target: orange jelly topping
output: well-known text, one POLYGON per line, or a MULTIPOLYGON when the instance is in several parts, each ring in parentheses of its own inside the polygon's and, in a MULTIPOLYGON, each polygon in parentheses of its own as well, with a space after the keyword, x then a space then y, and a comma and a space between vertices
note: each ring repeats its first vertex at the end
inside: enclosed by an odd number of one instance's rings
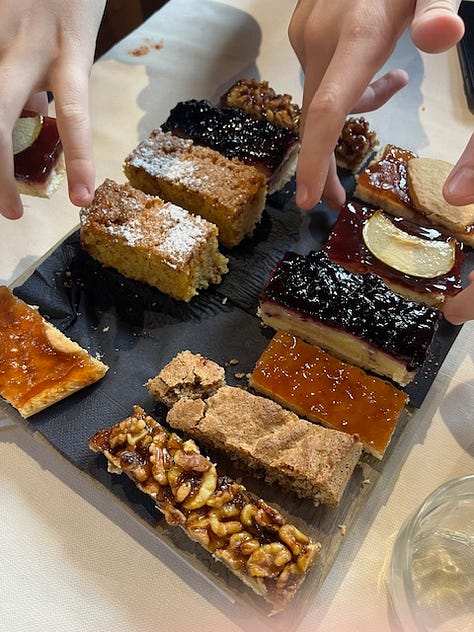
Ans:
POLYGON ((407 395, 385 380, 370 376, 361 369, 341 361, 317 347, 304 342, 294 336, 284 332, 277 332, 257 362, 250 380, 251 386, 308 419, 345 432, 358 435, 367 450, 377 456, 382 456, 389 442, 399 417, 408 399, 407 395))
POLYGON ((89 355, 85 352, 71 353, 63 352, 54 347, 47 337, 44 320, 37 311, 13 295, 6 287, 2 286, 0 290, 0 394, 15 407, 20 407, 34 397, 50 388, 60 388, 62 384, 68 384, 80 374, 81 382, 86 380, 88 364, 92 375, 93 371, 89 355))
POLYGON ((358 179, 360 186, 370 190, 374 190, 379 191, 383 190, 387 198, 397 202, 401 202, 409 207, 413 206, 407 183, 407 161, 417 156, 413 152, 391 145, 387 145, 380 160, 371 163, 364 171, 359 174, 358 179))

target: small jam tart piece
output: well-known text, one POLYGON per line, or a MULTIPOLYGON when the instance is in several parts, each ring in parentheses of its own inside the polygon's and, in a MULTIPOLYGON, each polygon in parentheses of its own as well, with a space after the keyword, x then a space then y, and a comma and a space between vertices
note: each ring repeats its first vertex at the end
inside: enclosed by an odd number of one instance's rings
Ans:
POLYGON ((26 418, 48 407, 103 377, 108 367, 63 334, 40 315, 37 311, 15 296, 6 287, 0 286, 0 394, 26 418))
MULTIPOLYGON (((36 131, 32 144, 25 143, 26 147, 14 154, 14 171, 19 193, 48 198, 52 196, 62 182, 65 172, 63 150, 57 127, 55 118, 47 116, 41 116, 34 112, 24 111, 21 118, 29 118, 37 122, 39 116, 41 122, 40 129, 36 131)), ((19 143, 17 150, 22 149, 19 143)), ((17 139, 21 142, 25 137, 17 139)), ((20 123, 20 127, 24 127, 24 124, 20 123)))
POLYGON ((115 425, 99 431, 89 441, 90 448, 105 455, 111 472, 127 474, 140 490, 151 497, 170 525, 178 527, 222 563, 243 582, 271 604, 274 612, 283 610, 296 593, 318 556, 321 546, 286 520, 281 513, 250 492, 241 484, 218 472, 215 464, 202 454, 194 441, 181 439, 177 434, 169 432, 139 407, 135 405, 133 414, 115 425))
POLYGON ((185 209, 144 193, 127 184, 122 185, 108 179, 97 188, 92 204, 80 210, 82 248, 103 265, 116 269, 126 277, 146 283, 179 300, 188 301, 202 289, 221 281, 222 275, 227 272, 227 259, 218 250, 217 227, 204 219, 193 215, 185 209))
MULTIPOLYGON (((464 258, 461 244, 449 237, 444 236, 437 229, 423 227, 398 217, 383 215, 382 211, 351 201, 341 208, 338 217, 324 248, 331 260, 353 272, 361 274, 371 272, 380 276, 392 290, 412 300, 418 300, 435 307, 442 306, 446 296, 452 296, 459 292, 462 286, 461 269, 464 258), (372 251, 367 244, 367 227, 371 226, 371 232, 378 230, 379 219, 393 227, 389 233, 396 231, 398 236, 390 248, 386 248, 379 254, 383 258, 398 251, 403 259, 403 267, 411 260, 412 274, 403 272, 377 257, 373 251, 378 249, 374 245, 372 251), (438 245, 452 257, 452 264, 447 272, 428 277, 414 260, 412 242, 414 238, 422 261, 429 257, 431 261, 430 251, 438 245), (414 273, 418 268, 419 276, 414 273), (377 226, 370 223, 377 221, 377 226)), ((391 238, 389 234, 383 243, 391 238)), ((384 224, 380 228, 384 232, 384 224)))
POLYGON ((288 129, 276 126, 264 119, 259 120, 236 108, 226 108, 222 109, 214 107, 206 100, 179 102, 171 111, 169 117, 162 126, 163 131, 169 131, 176 135, 192 139, 195 143, 209 147, 221 153, 229 159, 236 158, 245 164, 254 166, 266 176, 270 194, 282 189, 295 172, 297 155, 299 148, 299 138, 296 133, 288 129))
POLYGON ((324 251, 316 251, 305 256, 289 251, 273 271, 261 295, 259 313, 263 322, 277 330, 286 331, 321 347, 342 360, 388 377, 404 387, 412 380, 425 361, 440 318, 440 312, 432 307, 407 299, 389 289, 376 274, 356 274, 331 261, 324 251))
POLYGON ((401 413, 408 400, 408 395, 387 381, 366 374, 362 369, 343 362, 319 348, 285 332, 277 332, 258 360, 249 381, 251 387, 304 417, 332 428, 358 436, 365 449, 379 459, 383 457, 401 413))
POLYGON ((355 174, 360 169, 379 144, 375 131, 371 130, 369 123, 364 117, 350 117, 345 122, 337 143, 335 150, 335 155, 337 166, 348 170, 355 174))
POLYGON ((376 206, 393 215, 404 218, 422 226, 433 227, 474 248, 474 204, 463 207, 454 207, 446 204, 443 199, 442 188, 453 165, 440 160, 420 158, 412 152, 392 145, 386 145, 370 164, 358 175, 354 196, 360 200, 376 206))

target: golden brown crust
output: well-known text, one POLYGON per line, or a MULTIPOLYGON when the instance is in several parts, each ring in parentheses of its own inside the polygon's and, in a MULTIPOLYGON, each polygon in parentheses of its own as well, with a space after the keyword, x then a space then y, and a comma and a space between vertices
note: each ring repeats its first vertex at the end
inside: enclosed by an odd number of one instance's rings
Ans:
POLYGON ((433 223, 444 227, 454 234, 469 231, 474 232, 474 204, 462 206, 454 206, 445 201, 442 189, 447 178, 454 166, 446 161, 428 158, 417 158, 409 161, 407 165, 408 187, 415 208, 433 223))

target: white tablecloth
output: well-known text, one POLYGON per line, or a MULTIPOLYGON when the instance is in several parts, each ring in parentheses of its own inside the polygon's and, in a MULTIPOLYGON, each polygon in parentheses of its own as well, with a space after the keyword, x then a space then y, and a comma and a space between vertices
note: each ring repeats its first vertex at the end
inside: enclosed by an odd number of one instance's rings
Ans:
MULTIPOLYGON (((213 632, 262 629, 251 612, 236 619, 225 597, 195 576, 132 515, 42 441, 5 420, 0 430, 0 628, 10 632, 54 630, 90 632, 171 631, 207 630, 213 632)), ((120 163, 129 150, 154 127, 160 124, 177 101, 190 98, 215 98, 238 78, 255 76, 268 80, 277 91, 291 93, 298 102, 302 95, 300 70, 288 43, 286 30, 293 3, 282 0, 172 0, 95 65, 90 84, 98 183, 108 177, 124 182, 120 163)), ((325 583, 298 627, 298 631, 381 632, 397 628, 388 605, 385 574, 394 538, 407 516, 442 482, 474 470, 474 322, 465 325, 439 372, 427 399, 399 440, 395 458, 390 459, 367 505, 348 534, 325 583)), ((378 112, 367 115, 382 143, 392 142, 429 156, 455 161, 467 141, 474 119, 467 110, 456 52, 431 57, 419 54, 405 35, 389 65, 405 67, 411 76, 410 86, 378 112)), ((0 283, 11 284, 78 223, 78 210, 69 203, 65 184, 50 201, 25 197, 25 217, 16 222, 0 219, 0 283)))

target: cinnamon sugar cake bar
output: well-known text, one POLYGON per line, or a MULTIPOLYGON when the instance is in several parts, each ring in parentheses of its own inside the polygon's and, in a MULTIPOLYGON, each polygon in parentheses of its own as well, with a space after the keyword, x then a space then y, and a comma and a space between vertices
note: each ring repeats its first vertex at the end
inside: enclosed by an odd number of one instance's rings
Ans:
POLYGON ((179 205, 217 225, 219 229, 219 242, 227 248, 235 247, 247 236, 251 236, 256 225, 260 220, 265 204, 267 190, 265 178, 255 167, 245 165, 236 160, 229 160, 213 149, 196 145, 190 140, 177 137, 154 129, 151 135, 136 147, 125 159, 124 168, 125 174, 133 186, 147 193, 152 194, 179 205))
POLYGON ((227 272, 227 260, 218 250, 217 227, 204 219, 193 215, 184 209, 135 189, 128 184, 120 185, 108 179, 96 189, 94 200, 90 206, 82 208, 80 214, 82 248, 104 265, 114 268, 127 277, 144 282, 179 300, 189 301, 201 289, 206 288, 212 283, 220 283, 223 274, 227 272))
POLYGON ((223 385, 210 395, 205 383, 207 374, 216 375, 220 366, 209 360, 203 365, 201 356, 186 351, 174 358, 147 386, 151 394, 161 401, 167 401, 167 390, 159 392, 154 388, 157 378, 172 384, 173 397, 180 394, 178 386, 181 375, 200 375, 194 382, 195 396, 190 397, 190 380, 183 382, 182 396, 168 412, 167 421, 171 427, 181 430, 204 444, 222 451, 230 458, 239 462, 269 482, 277 482, 284 488, 292 491, 301 497, 311 499, 316 505, 321 503, 333 506, 338 504, 361 454, 362 446, 357 437, 346 433, 313 424, 284 409, 274 401, 255 395, 240 388, 223 385), (183 372, 183 362, 187 368, 183 372))
POLYGON ((436 309, 418 302, 408 300, 390 290, 377 275, 352 273, 330 260, 324 251, 314 251, 305 256, 288 251, 273 271, 260 297, 259 315, 264 323, 276 330, 286 331, 322 348, 342 360, 387 377, 403 386, 412 381, 428 355, 431 342, 438 325, 441 313, 436 309))
POLYGON ((135 405, 133 414, 119 423, 99 431, 89 441, 89 448, 106 456, 111 474, 125 472, 140 490, 152 498, 170 526, 178 526, 193 540, 197 542, 217 560, 223 563, 238 578, 271 604, 275 613, 282 610, 294 596, 318 557, 321 545, 304 534, 285 519, 283 515, 264 501, 246 490, 244 486, 218 471, 215 464, 202 454, 194 441, 181 439, 177 434, 169 432, 139 407, 135 405))

